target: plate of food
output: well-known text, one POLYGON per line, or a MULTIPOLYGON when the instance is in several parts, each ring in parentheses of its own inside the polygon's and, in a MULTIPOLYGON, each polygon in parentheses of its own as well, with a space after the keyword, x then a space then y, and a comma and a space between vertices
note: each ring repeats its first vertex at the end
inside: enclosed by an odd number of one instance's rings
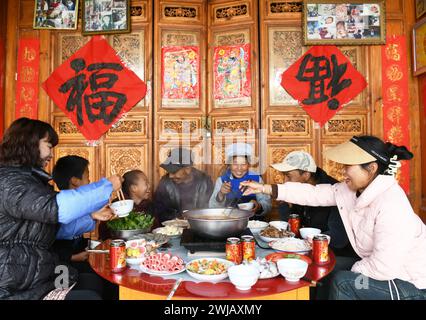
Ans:
POLYGON ((275 262, 275 264, 278 260, 287 258, 292 259, 300 259, 305 261, 309 264, 308 265, 312 264, 312 259, 308 256, 295 253, 283 252, 276 252, 269 254, 264 258, 268 261, 275 262))
POLYGON ((144 261, 146 257, 156 252, 156 249, 161 246, 154 241, 148 241, 145 239, 136 239, 132 240, 126 241, 126 261, 130 266, 138 265, 144 261))
POLYGON ((152 231, 153 234, 162 234, 167 236, 171 238, 177 238, 181 236, 183 232, 183 228, 177 227, 170 225, 167 226, 158 228, 157 228, 152 231))
POLYGON ((184 260, 178 256, 167 253, 157 253, 153 255, 147 256, 140 266, 140 270, 145 273, 152 275, 156 275, 165 276, 177 274, 185 271, 185 267, 184 260))
POLYGON ((162 222, 162 225, 165 226, 172 226, 180 228, 189 228, 189 224, 187 220, 183 219, 179 219, 175 218, 177 219, 169 220, 162 222))
POLYGON ((188 274, 192 277, 198 280, 212 282, 217 282, 226 279, 228 276, 227 269, 235 264, 225 259, 215 258, 199 258, 191 261, 187 263, 185 267, 188 274))
POLYGON ((283 239, 276 240, 270 242, 269 245, 272 249, 285 252, 293 253, 306 254, 311 250, 311 246, 308 241, 300 239, 294 238, 285 238, 283 239))
POLYGON ((155 244, 156 242, 158 246, 161 246, 167 243, 170 239, 170 237, 166 235, 158 233, 157 234, 151 233, 143 233, 145 234, 141 234, 133 236, 128 240, 133 240, 144 239, 147 241, 155 241, 155 244))
POLYGON ((272 226, 269 226, 263 230, 259 233, 259 236, 262 240, 263 241, 268 243, 275 240, 288 238, 292 238, 296 235, 293 232, 282 230, 272 226))

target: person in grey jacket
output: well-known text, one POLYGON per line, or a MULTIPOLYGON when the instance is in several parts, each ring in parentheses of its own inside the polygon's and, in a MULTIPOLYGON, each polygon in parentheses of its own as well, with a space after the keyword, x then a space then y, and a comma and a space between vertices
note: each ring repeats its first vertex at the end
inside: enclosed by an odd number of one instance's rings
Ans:
POLYGON ((236 143, 229 145, 226 149, 226 158, 227 168, 224 174, 218 178, 217 178, 213 192, 210 198, 209 205, 210 208, 221 208, 231 206, 236 206, 241 203, 253 202, 254 206, 252 210, 255 214, 252 219, 263 219, 271 210, 272 206, 270 196, 265 194, 259 194, 248 196, 242 196, 240 185, 241 182, 250 180, 262 183, 262 177, 258 174, 249 170, 251 159, 253 153, 250 145, 245 143, 236 143))

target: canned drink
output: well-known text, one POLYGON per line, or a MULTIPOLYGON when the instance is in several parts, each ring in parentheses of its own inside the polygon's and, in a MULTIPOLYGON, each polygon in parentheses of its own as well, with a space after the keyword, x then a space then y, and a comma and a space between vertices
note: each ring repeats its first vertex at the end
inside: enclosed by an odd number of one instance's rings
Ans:
POLYGON ((117 240, 112 240, 110 246, 110 261, 111 271, 115 273, 121 272, 125 270, 126 266, 126 252, 125 241, 120 239, 115 239, 117 240))
POLYGON ((299 237, 300 235, 300 231, 299 233, 301 223, 301 219, 299 215, 295 214, 290 214, 292 215, 289 215, 288 223, 289 225, 290 231, 294 233, 296 237, 299 237))
POLYGON ((255 242, 254 237, 249 235, 246 235, 241 237, 242 241, 243 259, 245 261, 249 261, 249 262, 255 259, 255 242))
POLYGON ((329 263, 328 242, 328 238, 324 235, 317 235, 313 237, 312 245, 313 261, 313 262, 320 265, 329 263))
POLYGON ((226 259, 236 264, 241 264, 243 257, 242 250, 242 246, 241 242, 239 238, 228 238, 226 244, 226 259))

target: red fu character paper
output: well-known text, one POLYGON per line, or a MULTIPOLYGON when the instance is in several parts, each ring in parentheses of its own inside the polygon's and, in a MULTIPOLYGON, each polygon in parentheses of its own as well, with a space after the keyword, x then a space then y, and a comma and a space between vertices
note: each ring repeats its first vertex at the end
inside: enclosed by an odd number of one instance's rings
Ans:
POLYGON ((310 115, 313 120, 317 122, 322 126, 335 115, 335 113, 359 94, 365 88, 367 84, 364 78, 341 52, 336 46, 314 46, 309 50, 297 61, 283 73, 281 85, 294 99, 298 100, 303 109, 310 115))
POLYGON ((87 140, 97 140, 116 122, 120 119, 123 114, 131 110, 146 94, 146 84, 132 71, 125 66, 115 51, 102 36, 95 36, 83 47, 57 68, 43 84, 43 88, 56 104, 71 120, 75 124, 87 140))

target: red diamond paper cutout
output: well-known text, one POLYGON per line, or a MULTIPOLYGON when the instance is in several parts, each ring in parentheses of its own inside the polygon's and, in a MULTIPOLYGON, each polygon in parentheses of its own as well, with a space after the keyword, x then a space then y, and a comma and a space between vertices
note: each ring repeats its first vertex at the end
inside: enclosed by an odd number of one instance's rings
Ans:
POLYGON ((336 46, 314 46, 309 50, 297 61, 283 73, 281 85, 294 99, 298 100, 303 109, 317 122, 322 126, 336 114, 345 104, 349 102, 361 92, 367 85, 365 78, 355 68, 336 46))
POLYGON ((95 36, 83 47, 74 54, 52 73, 42 86, 58 107, 65 113, 78 128, 87 140, 97 140, 116 122, 120 119, 123 114, 131 110, 146 94, 146 85, 135 73, 127 68, 115 51, 102 36, 95 36))

